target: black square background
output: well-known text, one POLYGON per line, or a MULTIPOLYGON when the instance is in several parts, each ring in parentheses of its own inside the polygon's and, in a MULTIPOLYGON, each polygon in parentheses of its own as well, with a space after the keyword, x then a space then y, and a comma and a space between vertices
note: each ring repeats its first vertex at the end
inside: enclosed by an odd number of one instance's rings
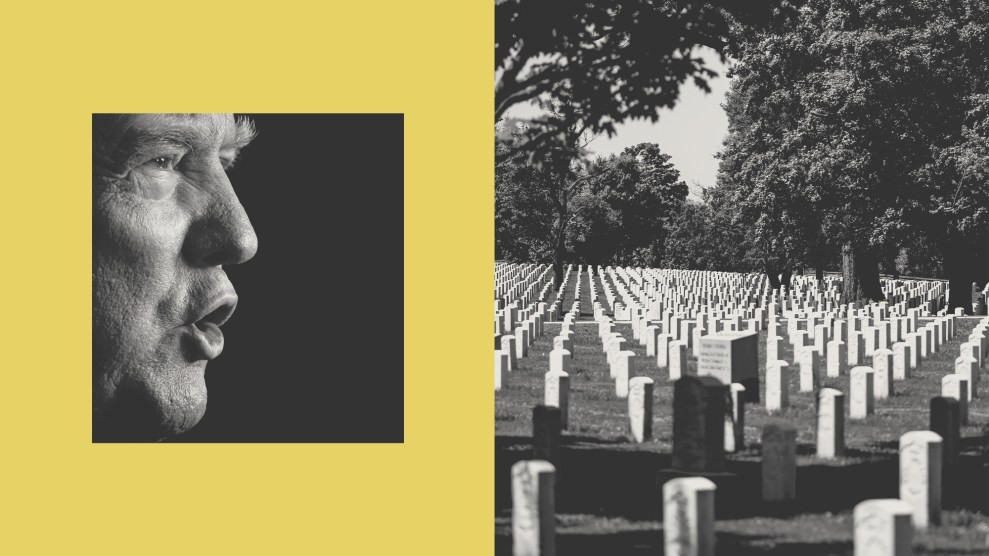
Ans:
POLYGON ((260 133, 230 172, 230 178, 260 240, 257 255, 248 263, 226 267, 240 299, 235 315, 224 327, 226 343, 222 356, 207 365, 208 409, 200 425, 172 441, 187 442, 403 442, 404 410, 403 260, 404 160, 403 115, 397 114, 251 114, 260 133))

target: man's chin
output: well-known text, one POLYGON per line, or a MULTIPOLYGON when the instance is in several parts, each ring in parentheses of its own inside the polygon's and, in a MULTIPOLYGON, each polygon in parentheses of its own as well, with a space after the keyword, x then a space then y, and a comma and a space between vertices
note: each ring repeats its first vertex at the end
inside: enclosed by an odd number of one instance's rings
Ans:
POLYGON ((94 413, 93 442, 155 442, 187 432, 200 422, 207 408, 207 392, 202 373, 192 372, 169 384, 167 389, 154 387, 159 385, 144 384, 117 391, 113 405, 98 415, 94 413))

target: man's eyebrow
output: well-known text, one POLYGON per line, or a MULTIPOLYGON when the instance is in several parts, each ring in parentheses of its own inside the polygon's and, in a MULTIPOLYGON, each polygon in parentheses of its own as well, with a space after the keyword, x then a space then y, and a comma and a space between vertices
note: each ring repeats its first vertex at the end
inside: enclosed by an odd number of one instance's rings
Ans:
POLYGON ((172 147, 193 151, 211 142, 211 137, 209 131, 197 126, 179 126, 157 126, 134 128, 125 134, 118 151, 129 159, 147 155, 165 147, 172 147))

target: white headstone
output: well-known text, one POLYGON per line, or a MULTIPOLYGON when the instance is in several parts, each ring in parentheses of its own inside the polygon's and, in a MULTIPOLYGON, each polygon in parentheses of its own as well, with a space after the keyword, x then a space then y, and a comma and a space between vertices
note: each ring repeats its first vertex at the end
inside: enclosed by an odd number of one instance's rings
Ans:
POLYGON ((551 372, 556 372, 569 373, 570 371, 571 355, 569 351, 564 349, 555 349, 550 352, 550 364, 549 368, 551 372))
POLYGON ((783 360, 767 361, 766 382, 766 394, 765 407, 768 413, 776 413, 789 406, 789 392, 790 370, 787 362, 783 360))
POLYGON ((903 380, 910 376, 909 369, 910 356, 911 346, 905 342, 898 342, 893 344, 892 348, 893 358, 893 380, 903 380))
POLYGON ((826 359, 827 365, 827 377, 837 377, 841 376, 843 371, 846 367, 847 358, 847 347, 844 341, 837 340, 832 340, 827 343, 827 355, 826 359))
POLYGON ((863 419, 874 412, 874 407, 873 378, 874 372, 871 367, 863 366, 856 366, 851 369, 850 374, 850 398, 849 419, 863 419))
POLYGON ((652 435, 652 410, 654 381, 647 377, 638 376, 629 379, 629 388, 628 407, 631 433, 634 441, 640 443, 650 439, 652 435))
POLYGON ((669 365, 669 345, 673 338, 671 334, 664 334, 657 335, 656 354, 656 363, 659 368, 667 368, 669 365))
POLYGON ((509 354, 509 363, 508 370, 511 371, 516 369, 518 364, 516 346, 516 337, 511 334, 502 335, 501 342, 502 350, 509 354))
POLYGON ((959 414, 960 425, 968 425, 968 380, 961 375, 952 373, 942 377, 942 385, 941 396, 958 400, 959 414))
POLYGON ((686 375, 688 369, 687 362, 687 343, 681 340, 677 340, 669 343, 668 365, 669 373, 669 380, 674 381, 686 375))
POLYGON ((739 383, 746 387, 746 397, 748 401, 759 402, 758 343, 758 332, 722 332, 701 337, 700 355, 698 362, 698 376, 714 376, 724 384, 739 383))
POLYGON ((615 356, 615 364, 613 365, 615 369, 615 389, 617 397, 625 399, 628 396, 629 378, 634 375, 635 352, 631 351, 620 351, 615 356))
POLYGON ((874 387, 873 392, 875 400, 885 399, 890 397, 894 394, 893 375, 893 353, 890 349, 881 348, 874 351, 872 358, 873 363, 872 367, 874 372, 874 387))
POLYGON ((663 524, 665 555, 715 556, 714 506, 715 484, 708 479, 701 477, 688 477, 669 480, 663 486, 663 524))
POLYGON ((546 460, 523 460, 512 465, 512 522, 513 556, 555 556, 555 467, 546 460))
POLYGON ((821 458, 835 458, 844 456, 844 394, 840 391, 829 388, 822 388, 818 396, 817 443, 817 456, 821 458))
POLYGON ((819 359, 813 345, 805 345, 797 348, 797 364, 799 365, 800 379, 799 392, 811 392, 815 390, 819 383, 819 378, 820 368, 819 359))
POLYGON ((978 397, 979 379, 979 367, 977 361, 969 355, 965 354, 955 359, 955 374, 959 375, 969 382, 968 401, 971 402, 972 398, 978 397))
POLYGON ((912 510, 910 505, 900 499, 874 499, 861 502, 855 506, 853 514, 854 524, 854 556, 909 556, 912 552, 913 527, 911 522, 912 510))
POLYGON ((912 506, 913 525, 919 529, 926 529, 928 523, 939 524, 941 509, 941 483, 942 437, 936 433, 926 430, 908 432, 900 437, 899 461, 900 465, 900 499, 912 506))
POLYGON ((557 407, 560 411, 561 425, 561 429, 566 429, 568 426, 569 390, 569 374, 565 372, 551 370, 544 374, 544 405, 552 407, 557 407))
POLYGON ((507 385, 508 379, 508 354, 503 350, 495 350, 495 391, 498 391, 507 385))

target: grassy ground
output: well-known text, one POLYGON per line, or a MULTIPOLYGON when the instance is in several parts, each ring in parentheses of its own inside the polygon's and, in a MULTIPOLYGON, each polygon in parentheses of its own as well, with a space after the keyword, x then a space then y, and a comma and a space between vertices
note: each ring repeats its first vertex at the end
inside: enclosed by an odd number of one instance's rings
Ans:
MULTIPOLYGON (((951 372, 958 349, 978 320, 958 319, 955 338, 927 359, 908 380, 895 382, 896 396, 876 403, 876 414, 859 421, 847 420, 848 377, 824 378, 822 386, 836 388, 846 393, 846 458, 825 461, 815 457, 814 402, 811 393, 800 393, 798 372, 791 373, 790 408, 779 415, 769 417, 761 405, 747 404, 745 419, 745 449, 728 456, 727 473, 710 477, 716 482, 719 554, 852 554, 851 510, 859 500, 898 497, 898 439, 904 432, 929 428, 929 398, 940 394, 940 377, 951 372), (798 502, 788 507, 767 506, 760 502, 761 482, 760 437, 763 426, 779 418, 798 425, 798 502)), ((662 548, 661 498, 657 485, 675 474, 669 470, 672 436, 672 382, 633 338, 630 324, 616 325, 637 355, 636 374, 655 379, 653 440, 640 444, 633 443, 628 432, 626 400, 616 398, 595 322, 575 323, 575 356, 571 370, 569 430, 565 430, 556 490, 559 554, 654 554, 662 548)), ((989 554, 989 520, 986 516, 987 491, 987 423, 989 419, 989 393, 983 387, 983 396, 970 404, 970 424, 962 428, 962 454, 958 467, 945 474, 944 524, 915 534, 915 554, 989 554)), ((531 457, 532 407, 543 402, 543 375, 548 369, 549 352, 560 324, 545 324, 545 330, 496 398, 496 553, 510 553, 510 467, 514 462, 531 457)), ((582 312, 592 312, 585 274, 581 294, 582 312)), ((766 332, 760 332, 760 368, 764 379, 766 332)), ((781 359, 793 362, 793 351, 785 339, 781 359)), ((576 277, 571 275, 565 308, 572 302, 576 277)), ((691 357, 689 365, 692 372, 698 363, 691 357)))

